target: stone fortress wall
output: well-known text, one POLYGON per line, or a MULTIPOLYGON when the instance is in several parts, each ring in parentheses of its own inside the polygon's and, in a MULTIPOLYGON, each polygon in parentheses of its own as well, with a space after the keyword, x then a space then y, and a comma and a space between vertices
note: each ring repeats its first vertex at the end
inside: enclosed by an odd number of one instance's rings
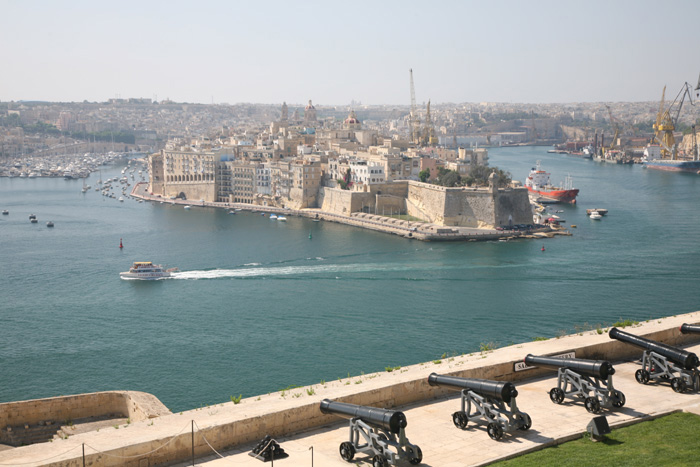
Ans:
POLYGON ((319 205, 322 211, 347 216, 354 212, 368 211, 383 214, 400 212, 437 225, 482 228, 511 224, 532 224, 532 213, 526 188, 495 189, 491 188, 451 188, 411 181, 400 181, 378 185, 372 185, 370 192, 357 192, 335 188, 320 188, 319 205))

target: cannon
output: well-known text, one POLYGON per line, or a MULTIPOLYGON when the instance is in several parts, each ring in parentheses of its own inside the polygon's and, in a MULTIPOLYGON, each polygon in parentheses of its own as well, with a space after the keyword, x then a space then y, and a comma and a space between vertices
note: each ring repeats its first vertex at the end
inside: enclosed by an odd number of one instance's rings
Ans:
POLYGON ((692 389, 696 391, 700 390, 700 375, 697 368, 700 363, 696 354, 622 331, 613 327, 609 332, 610 338, 644 349, 642 357, 642 369, 635 371, 635 378, 639 384, 646 384, 652 379, 656 380, 669 381, 673 390, 680 393, 692 389))
POLYGON ((681 333, 686 334, 700 334, 700 325, 693 325, 685 323, 680 327, 680 329, 681 333))
POLYGON ((592 413, 599 413, 603 407, 608 408, 612 407, 619 408, 623 407, 626 401, 624 394, 614 388, 612 375, 616 372, 614 368, 608 361, 599 361, 571 358, 562 358, 528 355, 523 359, 526 364, 557 370, 557 387, 551 389, 549 393, 551 401, 560 405, 567 398, 583 399, 586 410, 592 413))
POLYGON ((470 422, 478 422, 483 419, 487 424, 487 433, 493 440, 500 440, 504 433, 508 433, 518 429, 525 431, 531 427, 531 417, 526 413, 519 411, 516 401, 518 393, 514 385, 509 382, 495 381, 439 375, 433 372, 428 379, 429 385, 445 387, 461 391, 461 410, 452 414, 453 425, 464 430, 470 422))
POLYGON ((422 460, 422 451, 418 446, 410 443, 404 431, 408 423, 403 412, 373 407, 363 406, 324 399, 320 404, 320 411, 325 414, 333 414, 349 420, 350 436, 349 441, 341 443, 339 449, 341 458, 350 463, 356 453, 365 453, 372 457, 372 467, 384 467, 390 464, 394 465, 400 460, 406 460, 411 464, 419 464, 422 460))

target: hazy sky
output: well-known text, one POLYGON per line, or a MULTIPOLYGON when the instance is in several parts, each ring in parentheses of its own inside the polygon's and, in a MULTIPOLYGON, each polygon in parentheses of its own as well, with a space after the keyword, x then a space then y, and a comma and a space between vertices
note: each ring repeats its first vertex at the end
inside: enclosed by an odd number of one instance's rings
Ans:
POLYGON ((659 100, 664 84, 674 96, 686 80, 695 86, 700 70, 700 0, 569 1, 565 0, 395 1, 283 1, 271 0, 223 1, 72 1, 0 0, 0 100, 103 101, 115 97, 142 97, 204 103, 303 103, 310 99, 319 105, 348 104, 353 99, 364 104, 410 104, 409 68, 413 68, 417 102, 476 102, 489 101, 531 103, 659 100))

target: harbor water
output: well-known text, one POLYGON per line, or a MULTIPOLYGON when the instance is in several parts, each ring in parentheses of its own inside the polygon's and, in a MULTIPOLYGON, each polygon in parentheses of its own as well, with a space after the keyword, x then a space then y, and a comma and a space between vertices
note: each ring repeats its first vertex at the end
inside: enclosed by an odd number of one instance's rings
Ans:
MULTIPOLYGON (((444 355, 478 352, 481 346, 502 346, 609 324, 622 319, 645 320, 700 310, 700 208, 700 176, 647 170, 639 166, 608 165, 559 154, 548 154, 545 147, 490 148, 490 162, 523 181, 538 159, 555 184, 570 174, 580 192, 577 205, 556 205, 574 236, 503 242, 427 243, 338 224, 288 216, 284 223, 257 214, 202 208, 106 198, 93 189, 81 194, 82 180, 0 178, 0 209, 11 212, 0 217, 0 375, 0 402, 106 390, 138 390, 155 394, 174 412, 282 389, 437 359, 444 355), (124 281, 118 275, 136 261, 150 261, 181 269, 174 278, 156 281, 124 281), (587 218, 586 208, 608 208, 609 214, 599 221, 587 218), (28 214, 35 214, 40 222, 31 225, 28 214)), ((102 178, 119 176, 124 164, 102 168, 102 178)), ((86 180, 95 186, 97 173, 86 180)))

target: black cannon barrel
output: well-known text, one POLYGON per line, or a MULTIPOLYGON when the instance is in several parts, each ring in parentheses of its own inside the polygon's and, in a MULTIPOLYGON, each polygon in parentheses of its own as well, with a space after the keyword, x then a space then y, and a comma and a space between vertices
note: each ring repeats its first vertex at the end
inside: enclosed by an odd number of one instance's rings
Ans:
POLYGON ((394 411, 380 408, 364 406, 354 404, 332 401, 328 399, 323 399, 320 404, 320 409, 323 414, 334 414, 349 419, 359 418, 368 424, 388 430, 393 433, 399 434, 401 429, 407 427, 407 420, 403 412, 399 411, 394 411))
POLYGON ((482 396, 500 400, 510 404, 511 398, 517 397, 518 393, 514 385, 509 382, 495 381, 471 378, 466 378, 440 375, 433 373, 429 375, 428 381, 430 386, 444 386, 459 390, 466 389, 470 390, 482 396))
POLYGON ((528 354, 523 361, 527 364, 553 369, 566 368, 578 373, 583 374, 604 380, 615 373, 615 369, 610 362, 601 360, 590 360, 571 358, 561 358, 538 356, 528 354))
POLYGON ((687 370, 691 370, 697 367, 700 363, 696 354, 648 339, 621 331, 616 328, 612 328, 609 332, 610 337, 621 341, 656 353, 663 356, 679 365, 683 366, 687 370))
POLYGON ((680 327, 680 329, 681 333, 685 334, 694 333, 700 333, 700 325, 693 325, 685 323, 680 327))

